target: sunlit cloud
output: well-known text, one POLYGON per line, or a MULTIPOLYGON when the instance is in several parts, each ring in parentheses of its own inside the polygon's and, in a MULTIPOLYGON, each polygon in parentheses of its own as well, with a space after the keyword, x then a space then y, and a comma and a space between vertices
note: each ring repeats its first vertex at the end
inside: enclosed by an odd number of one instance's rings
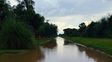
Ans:
POLYGON ((51 23, 52 23, 57 25, 59 30, 59 33, 63 33, 63 29, 68 28, 74 28, 78 29, 79 28, 78 25, 83 22, 88 26, 92 21, 96 22, 100 20, 102 18, 108 16, 108 14, 112 14, 112 12, 111 11, 107 11, 107 12, 100 13, 91 15, 75 15, 65 16, 59 17, 61 16, 55 17, 50 17, 46 19, 52 20, 48 22, 51 23))
POLYGON ((7 0, 10 1, 11 6, 16 5, 18 4, 16 0, 7 0))

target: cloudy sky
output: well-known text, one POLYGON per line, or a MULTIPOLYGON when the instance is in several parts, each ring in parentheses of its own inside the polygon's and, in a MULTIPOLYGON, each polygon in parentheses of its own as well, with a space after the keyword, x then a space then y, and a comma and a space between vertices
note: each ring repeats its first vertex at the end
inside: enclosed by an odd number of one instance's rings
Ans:
MULTIPOLYGON (((88 25, 91 21, 97 21, 103 17, 108 15, 108 14, 112 13, 112 0, 34 0, 35 2, 35 8, 36 12, 41 14, 41 15, 45 16, 46 19, 50 20, 49 23, 52 23, 57 25, 59 30, 59 33, 63 33, 63 29, 66 28, 78 28, 78 25, 83 22, 84 22, 88 25)), ((14 2, 13 3, 14 5, 14 2)))

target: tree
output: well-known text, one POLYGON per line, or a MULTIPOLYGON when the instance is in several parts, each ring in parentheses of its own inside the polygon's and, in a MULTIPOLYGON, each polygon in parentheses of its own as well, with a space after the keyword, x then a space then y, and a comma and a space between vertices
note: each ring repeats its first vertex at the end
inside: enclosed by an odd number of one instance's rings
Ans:
POLYGON ((5 19, 6 14, 8 11, 8 4, 6 4, 6 0, 0 0, 0 22, 4 20, 2 19, 5 19))
POLYGON ((85 35, 86 25, 85 23, 81 23, 80 25, 79 23, 79 30, 80 36, 84 36, 85 35))
POLYGON ((67 36, 78 36, 79 34, 78 30, 74 28, 75 29, 68 28, 63 30, 64 31, 64 35, 67 36))
POLYGON ((112 37, 112 15, 109 15, 108 19, 107 17, 107 28, 106 26, 107 30, 106 32, 105 32, 108 37, 112 37))
POLYGON ((47 37, 56 36, 57 34, 57 26, 53 25, 54 24, 44 23, 40 28, 38 32, 38 36, 39 35, 43 37, 47 37))
POLYGON ((0 32, 0 48, 3 49, 23 49, 32 48, 33 44, 32 46, 32 36, 33 34, 32 33, 23 23, 17 22, 13 19, 9 19, 7 20, 3 23, 2 28, 0 32))
POLYGON ((45 20, 44 16, 42 16, 39 14, 35 13, 33 6, 34 2, 33 0, 16 0, 18 1, 18 5, 13 7, 11 7, 7 2, 6 4, 5 0, 0 0, 0 48, 3 49, 23 49, 32 48, 33 44, 32 43, 32 36, 36 35, 35 36, 38 34, 41 35, 45 37, 45 36, 47 37, 48 35, 48 37, 57 35, 57 26, 52 24, 47 23, 49 22, 45 23, 44 20, 45 20), (4 22, 1 22, 2 21, 4 22))
POLYGON ((24 22, 30 27, 33 32, 35 32, 35 35, 37 35, 37 32, 41 25, 43 25, 45 19, 44 16, 39 15, 41 14, 36 14, 33 7, 34 2, 31 0, 22 0, 24 1, 19 1, 19 3, 16 7, 15 9, 14 7, 14 11, 16 15, 16 18, 24 22), (25 8, 26 8, 26 9, 25 10, 25 8))

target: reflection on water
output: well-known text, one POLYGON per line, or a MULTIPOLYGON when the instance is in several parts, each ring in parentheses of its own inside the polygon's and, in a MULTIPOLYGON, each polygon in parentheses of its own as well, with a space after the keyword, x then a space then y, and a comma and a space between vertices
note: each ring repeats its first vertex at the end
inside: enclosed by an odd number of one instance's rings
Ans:
POLYGON ((87 55, 87 56, 92 58, 97 62, 112 62, 112 57, 107 56, 99 52, 94 51, 90 49, 82 47, 83 46, 78 46, 81 52, 82 50, 82 52, 85 51, 87 55))
POLYGON ((40 48, 38 48, 34 50, 32 50, 28 52, 21 54, 4 54, 0 55, 0 62, 112 62, 112 58, 105 55, 99 52, 97 52, 88 48, 87 48, 80 46, 68 44, 68 45, 66 44, 65 46, 64 41, 66 40, 62 39, 64 38, 58 37, 56 39, 56 42, 54 42, 55 40, 54 40, 49 43, 48 43, 42 47, 40 48), (57 46, 56 44, 57 42, 57 46))
POLYGON ((95 62, 95 60, 91 58, 88 57, 85 53, 86 52, 80 52, 78 46, 74 45, 64 45, 64 39, 59 37, 57 38, 56 39, 57 44, 58 44, 56 48, 52 49, 44 49, 45 57, 46 58, 41 61, 43 62, 95 62))
POLYGON ((54 49, 50 49, 44 48, 42 49, 44 53, 45 58, 40 61, 43 62, 112 62, 112 58, 100 53, 95 51, 91 49, 80 46, 75 45, 71 44, 73 45, 69 44, 68 45, 64 44, 64 40, 65 41, 63 38, 59 37, 56 38, 57 45, 54 49))
POLYGON ((56 47, 57 43, 56 44, 56 39, 54 39, 52 40, 41 47, 46 48, 54 49, 52 48, 56 47))
POLYGON ((57 36, 56 41, 58 47, 63 47, 64 43, 65 40, 62 38, 58 37, 57 36))

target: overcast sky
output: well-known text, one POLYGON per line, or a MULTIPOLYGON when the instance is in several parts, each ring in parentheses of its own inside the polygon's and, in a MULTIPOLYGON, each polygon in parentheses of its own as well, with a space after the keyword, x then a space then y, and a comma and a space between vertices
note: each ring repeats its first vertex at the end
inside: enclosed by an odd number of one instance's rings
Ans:
POLYGON ((50 20, 49 22, 57 25, 59 30, 59 33, 63 33, 63 29, 68 28, 78 28, 78 25, 83 22, 84 22, 88 25, 91 21, 97 21, 103 17, 109 14, 110 13, 112 13, 112 0, 34 0, 35 2, 35 8, 36 12, 41 14, 41 15, 45 16, 46 19, 50 20))

